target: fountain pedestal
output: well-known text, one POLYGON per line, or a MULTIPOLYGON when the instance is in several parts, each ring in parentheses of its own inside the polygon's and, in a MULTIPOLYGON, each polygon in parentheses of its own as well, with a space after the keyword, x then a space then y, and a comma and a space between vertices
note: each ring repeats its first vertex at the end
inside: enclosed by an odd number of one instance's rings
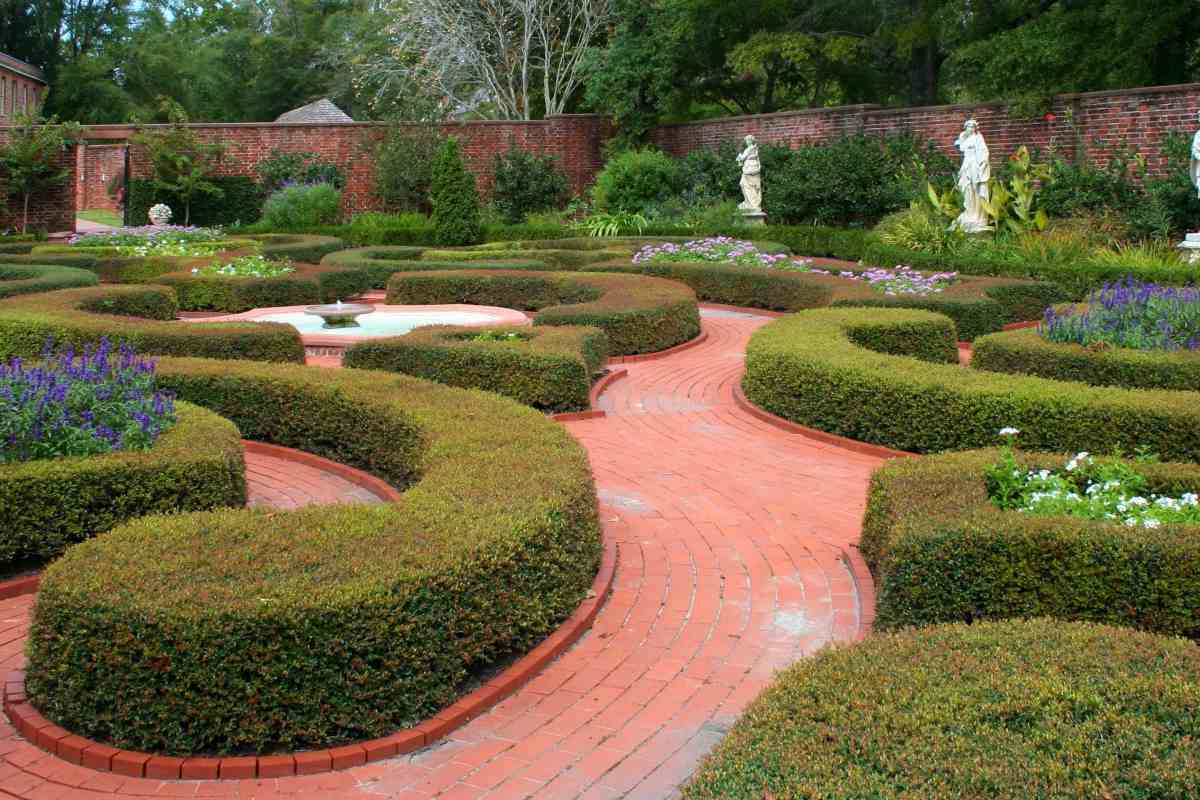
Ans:
POLYGON ((356 317, 375 311, 374 306, 363 304, 345 304, 339 301, 334 304, 330 304, 309 306, 304 309, 304 313, 321 317, 324 321, 323 328, 330 329, 350 328, 359 327, 356 317))

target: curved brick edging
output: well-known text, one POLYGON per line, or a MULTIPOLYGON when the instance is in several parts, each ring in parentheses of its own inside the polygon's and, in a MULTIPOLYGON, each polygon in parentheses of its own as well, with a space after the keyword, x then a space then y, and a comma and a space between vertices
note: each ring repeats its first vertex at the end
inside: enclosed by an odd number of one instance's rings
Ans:
POLYGON ((118 749, 71 733, 48 720, 35 709, 25 694, 24 671, 12 671, 6 676, 3 693, 3 709, 18 732, 34 745, 68 762, 99 771, 139 778, 173 779, 237 779, 270 778, 312 774, 348 768, 412 752, 433 743, 495 706, 534 678, 588 630, 612 588, 617 558, 617 543, 605 535, 602 562, 590 590, 575 612, 539 645, 491 680, 419 725, 400 730, 388 736, 338 747, 265 756, 209 758, 201 757, 179 758, 118 749))
POLYGON ((567 422, 594 419, 600 419, 606 417, 606 412, 596 408, 597 401, 606 389, 614 382, 627 375, 627 370, 623 368, 616 368, 608 372, 593 385, 589 393, 589 410, 574 412, 564 412, 551 415, 551 419, 560 422, 567 422))
POLYGON ((883 446, 868 443, 829 433, 795 423, 773 414, 757 406, 745 396, 740 383, 733 387, 734 400, 737 406, 758 419, 782 430, 865 455, 888 459, 903 457, 919 457, 919 454, 897 450, 883 446))
POLYGON ((335 475, 370 492, 386 502, 399 502, 402 498, 402 494, 384 481, 361 470, 300 450, 249 440, 241 440, 246 454, 259 454, 280 460, 301 464, 335 475))
POLYGON ((707 332, 702 330, 698 336, 688 341, 664 350, 649 353, 610 357, 609 364, 626 364, 642 362, 664 358, 695 347, 705 342, 708 337, 707 332))

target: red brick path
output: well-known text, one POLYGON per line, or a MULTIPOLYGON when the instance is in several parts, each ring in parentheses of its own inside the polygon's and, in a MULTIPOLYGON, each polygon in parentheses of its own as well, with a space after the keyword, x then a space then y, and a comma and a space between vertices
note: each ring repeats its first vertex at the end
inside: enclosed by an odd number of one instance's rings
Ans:
MULTIPOLYGON (((36 799, 166 796, 269 798, 645 798, 669 798, 777 670, 834 640, 852 640, 862 633, 872 611, 861 607, 854 576, 845 564, 845 547, 857 539, 867 480, 879 460, 782 432, 736 408, 732 391, 741 370, 746 339, 766 318, 711 308, 705 312, 706 342, 661 360, 628 364, 628 376, 614 383, 601 400, 606 418, 566 423, 592 455, 606 532, 620 544, 614 591, 589 634, 531 683, 439 744, 415 754, 334 773, 258 781, 160 781, 119 777, 70 765, 18 739, 8 724, 0 724, 0 796, 36 799)), ((32 597, 0 602, 0 670, 18 666, 32 597)))
POLYGON ((285 509, 292 509, 311 504, 359 503, 377 503, 383 501, 378 495, 340 476, 311 465, 283 459, 258 452, 247 452, 245 456, 248 499, 248 505, 252 507, 264 506, 285 509))

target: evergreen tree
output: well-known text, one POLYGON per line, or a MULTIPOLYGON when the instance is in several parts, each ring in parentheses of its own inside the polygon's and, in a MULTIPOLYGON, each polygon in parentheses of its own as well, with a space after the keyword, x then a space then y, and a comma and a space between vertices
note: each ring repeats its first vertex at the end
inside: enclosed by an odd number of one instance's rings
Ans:
POLYGON ((479 243, 483 240, 479 197, 474 176, 466 170, 462 160, 457 140, 450 138, 441 146, 433 163, 431 190, 432 217, 438 244, 449 246, 465 246, 479 243))

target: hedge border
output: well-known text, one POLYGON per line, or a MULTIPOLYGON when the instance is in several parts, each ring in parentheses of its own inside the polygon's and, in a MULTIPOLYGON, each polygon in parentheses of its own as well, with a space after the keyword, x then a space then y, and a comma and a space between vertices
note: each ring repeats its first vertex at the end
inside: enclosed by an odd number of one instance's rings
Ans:
POLYGON ((174 291, 164 286, 139 285, 135 286, 109 286, 65 290, 42 294, 19 296, 0 300, 0 360, 14 356, 33 357, 40 353, 47 338, 79 348, 98 344, 101 338, 108 337, 113 343, 124 342, 146 355, 171 355, 304 363, 304 349, 299 333, 291 326, 267 323, 215 323, 175 322, 177 307, 174 291))
MULTIPOLYGON (((902 459, 883 466, 872 476, 859 550, 876 577, 878 597, 877 621, 881 628, 1017 617, 1048 617, 1128 626, 1166 635, 1200 636, 1200 526, 1167 526, 1150 530, 1064 516, 1040 516, 998 509, 989 497, 985 470, 999 459, 999 450, 976 450, 918 459, 902 459)), ((1138 464, 1156 493, 1200 492, 1200 464, 1138 464)), ((1070 456, 1021 452, 1018 460, 1032 469, 1060 469, 1070 456)))
POLYGON ((205 510, 246 504, 246 487, 240 435, 233 424, 208 411, 184 402, 177 405, 177 422, 146 451, 118 452, 95 456, 44 459, 0 465, 0 519, 6 520, 0 538, 0 565, 28 559, 47 559, 61 554, 66 547, 109 530, 126 521, 152 513, 205 510))
POLYGON ((1081 382, 1096 386, 1114 386, 1132 389, 1152 389, 1190 391, 1200 391, 1200 353, 1184 351, 1154 351, 1115 347, 1095 349, 1073 344, 1052 342, 1043 338, 1035 328, 997 333, 983 337, 974 343, 971 364, 978 369, 1000 373, 1032 375, 1050 379, 1081 382))
POLYGON ((48 265, 44 266, 38 265, 20 266, 0 264, 0 299, 20 295, 52 291, 69 288, 83 288, 98 285, 98 277, 90 271, 67 267, 48 265))
POLYGON ((146 518, 72 549, 44 573, 30 639, 29 695, 49 718, 82 734, 113 737, 113 744, 178 753, 329 745, 392 731, 404 721, 458 714, 455 704, 468 668, 535 644, 575 610, 594 579, 602 550, 592 478, 584 450, 559 425, 511 400, 401 376, 357 370, 321 371, 298 367, 196 359, 162 359, 158 372, 162 385, 233 420, 247 437, 299 448, 369 471, 408 491, 399 505, 322 507, 269 514, 238 511, 146 518), (268 547, 281 529, 292 532, 285 563, 296 564, 317 553, 330 574, 314 586, 310 570, 292 570, 283 586, 249 550, 240 562, 251 571, 237 584, 188 571, 206 584, 211 601, 200 609, 174 578, 179 541, 228 552, 228 539, 268 547), (201 643, 220 640, 221 667, 256 682, 257 711, 253 716, 222 680, 190 680, 212 672, 212 651, 201 643), (170 691, 146 652, 163 652, 169 640, 176 691, 170 691), (111 639, 130 623, 138 630, 138 652, 113 651, 111 639), (105 649, 104 669, 79 671, 69 664, 76 656, 90 661, 88 642, 105 649), (203 721, 179 728, 178 701, 206 709, 203 721), (373 668, 346 674, 345 663, 370 651, 373 668), (296 642, 260 653, 235 641, 296 642), (391 532, 423 530, 420 548, 391 532), (104 594, 87 588, 97 579, 124 589, 104 594), (367 560, 347 572, 348 548, 367 560), (103 637, 95 637, 92 612, 105 618, 103 637), (260 636, 269 619, 287 636, 260 636), (133 568, 140 577, 132 584, 114 573, 133 568), (293 690, 320 679, 322 691, 293 690), (266 592, 275 599, 269 607, 254 601, 266 592), (290 678, 281 683, 268 678, 283 669, 290 678), (244 718, 253 729, 223 723, 244 718), (447 598, 426 606, 424 596, 447 598), (104 716, 88 710, 103 703, 104 716), (249 603, 253 613, 234 612, 249 603))
POLYGON ((1004 375, 959 367, 953 323, 946 317, 925 311, 849 308, 816 310, 776 320, 755 333, 748 344, 743 389, 748 399, 763 409, 792 422, 834 434, 903 451, 930 452, 979 448, 994 445, 998 429, 1011 425, 1023 431, 1023 445, 1034 450, 1110 452, 1119 447, 1129 453, 1144 445, 1167 460, 1200 461, 1200 413, 1193 393, 1094 387, 1033 377, 1004 375))
POLYGON ((492 391, 539 409, 554 412, 578 411, 589 408, 592 378, 603 367, 607 352, 607 337, 601 329, 587 327, 546 326, 534 327, 491 326, 486 327, 426 326, 399 337, 364 341, 348 346, 343 355, 343 367, 399 372, 453 386, 492 391), (477 341, 472 338, 486 332, 518 334, 521 338, 511 341, 477 341))
POLYGON ((541 272, 481 269, 434 272, 397 273, 389 279, 386 303, 428 305, 455 303, 490 305, 536 311, 533 325, 590 326, 602 329, 608 337, 610 355, 623 356, 660 351, 691 340, 700 334, 701 327, 695 294, 687 287, 671 281, 641 275, 583 272, 541 272))

